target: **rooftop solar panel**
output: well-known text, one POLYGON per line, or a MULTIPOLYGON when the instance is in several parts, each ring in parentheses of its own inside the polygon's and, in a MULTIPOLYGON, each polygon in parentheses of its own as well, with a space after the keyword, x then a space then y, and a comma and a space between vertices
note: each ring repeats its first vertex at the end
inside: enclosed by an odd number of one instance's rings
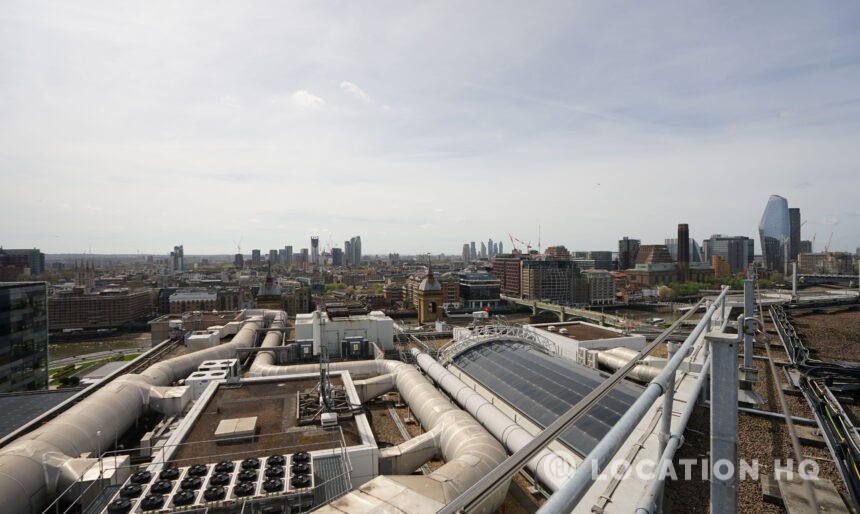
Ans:
MULTIPOLYGON (((596 370, 582 366, 568 360, 550 356, 531 346, 515 341, 500 340, 469 349, 455 358, 453 363, 500 398, 543 427, 550 424, 605 380, 607 375, 596 370)), ((582 456, 587 455, 632 404, 644 389, 632 383, 622 382, 617 385, 579 421, 563 432, 559 439, 570 448, 582 456)))

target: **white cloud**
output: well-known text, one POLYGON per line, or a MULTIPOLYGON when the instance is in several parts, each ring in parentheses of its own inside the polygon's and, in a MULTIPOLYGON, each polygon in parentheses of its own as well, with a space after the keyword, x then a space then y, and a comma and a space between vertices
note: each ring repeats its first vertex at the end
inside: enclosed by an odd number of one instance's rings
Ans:
POLYGON ((354 83, 346 81, 342 81, 340 85, 341 90, 349 94, 357 99, 366 103, 372 103, 371 99, 367 93, 354 83))
POLYGON ((326 104, 325 100, 312 94, 306 90, 298 90, 291 95, 292 104, 302 109, 314 110, 323 108, 326 104))
POLYGON ((229 108, 234 109, 238 109, 241 107, 237 100, 233 96, 229 95, 224 95, 220 100, 220 104, 229 108))

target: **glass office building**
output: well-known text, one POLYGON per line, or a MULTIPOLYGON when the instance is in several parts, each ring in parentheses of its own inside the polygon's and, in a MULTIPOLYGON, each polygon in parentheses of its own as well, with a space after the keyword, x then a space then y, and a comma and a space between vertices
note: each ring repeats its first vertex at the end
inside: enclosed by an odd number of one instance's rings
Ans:
POLYGON ((773 194, 769 199, 759 226, 760 238, 764 267, 769 270, 786 273, 786 254, 790 239, 789 209, 786 198, 773 194))
POLYGON ((0 393, 31 390, 48 389, 48 337, 47 284, 42 282, 26 282, 24 283, 0 283, 0 393))

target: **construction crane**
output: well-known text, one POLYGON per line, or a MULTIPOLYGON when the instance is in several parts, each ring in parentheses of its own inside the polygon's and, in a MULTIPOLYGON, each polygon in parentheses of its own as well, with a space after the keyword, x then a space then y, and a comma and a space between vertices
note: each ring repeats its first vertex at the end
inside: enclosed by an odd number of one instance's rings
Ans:
POLYGON ((815 251, 815 244, 817 233, 814 233, 811 243, 811 253, 814 253, 815 251))
POLYGON ((527 243, 519 239, 514 237, 509 233, 509 237, 511 240, 512 245, 515 252, 517 252, 521 253, 517 247, 515 241, 520 243, 520 244, 525 246, 527 250, 527 254, 530 253, 531 249, 531 243, 529 242, 527 243))
POLYGON ((826 244, 824 248, 824 253, 828 253, 829 251, 830 245, 832 241, 833 233, 832 231, 831 233, 826 244))
POLYGON ((520 250, 517 248, 515 240, 512 235, 508 233, 509 238, 511 242, 512 248, 512 253, 520 253, 520 250))

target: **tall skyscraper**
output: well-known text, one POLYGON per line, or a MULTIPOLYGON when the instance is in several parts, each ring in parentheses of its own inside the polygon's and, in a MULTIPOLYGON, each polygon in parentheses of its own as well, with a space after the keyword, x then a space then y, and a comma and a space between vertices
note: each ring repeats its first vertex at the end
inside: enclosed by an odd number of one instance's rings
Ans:
POLYGON ((293 265, 293 247, 290 245, 286 245, 284 248, 285 258, 282 262, 283 265, 288 268, 293 265))
POLYGON ((352 243, 353 261, 355 266, 360 266, 362 257, 362 245, 360 236, 356 236, 350 239, 352 243))
POLYGON ((470 241, 470 254, 471 260, 473 260, 477 259, 478 255, 477 251, 476 244, 473 240, 471 243, 470 241))
POLYGON ((636 254, 642 241, 635 239, 630 239, 626 236, 619 240, 618 261, 618 266, 620 270, 624 270, 632 268, 635 262, 636 254))
POLYGON ((270 249, 269 254, 268 260, 269 264, 277 264, 279 263, 278 254, 278 250, 276 249, 270 249))
POLYGON ((688 224, 678 224, 678 256, 677 260, 678 264, 678 281, 685 282, 689 281, 690 259, 690 247, 689 229, 688 224))
POLYGON ((259 249, 253 249, 252 251, 251 264, 252 267, 259 267, 262 265, 261 254, 261 250, 259 249))
POLYGON ((769 198, 759 226, 760 240, 764 265, 765 269, 787 273, 787 252, 790 241, 790 228, 788 204, 785 198, 777 195, 773 195, 769 198))
POLYGON ((494 248, 494 244, 492 238, 489 238, 487 244, 487 253, 488 251, 487 257, 492 257, 495 255, 494 248))
POLYGON ((311 263, 316 266, 320 265, 319 246, 319 236, 311 236, 311 263))
POLYGON ((174 250, 170 253, 171 271, 184 271, 184 249, 182 245, 174 246, 174 250))
POLYGON ((333 248, 331 253, 332 257, 332 266, 343 266, 344 262, 343 263, 344 251, 340 248, 333 248))
POLYGON ((462 259, 464 263, 470 263, 471 261, 471 255, 470 248, 468 243, 464 243, 466 244, 463 244, 462 253, 462 259))
POLYGON ((800 252, 801 232, 801 216, 799 208, 789 208, 789 261, 796 261, 800 252))
POLYGON ((500 241, 498 244, 498 250, 496 253, 497 255, 502 254, 504 253, 503 242, 500 241))
POLYGON ((484 242, 480 242, 480 252, 479 254, 480 258, 485 258, 487 257, 487 253, 486 246, 484 242))
POLYGON ((309 262, 309 252, 307 248, 302 248, 300 251, 300 265, 302 269, 307 269, 309 262))
POLYGON ((352 260, 353 256, 352 249, 352 245, 351 241, 347 240, 348 241, 344 241, 344 266, 350 266, 354 264, 352 260))

